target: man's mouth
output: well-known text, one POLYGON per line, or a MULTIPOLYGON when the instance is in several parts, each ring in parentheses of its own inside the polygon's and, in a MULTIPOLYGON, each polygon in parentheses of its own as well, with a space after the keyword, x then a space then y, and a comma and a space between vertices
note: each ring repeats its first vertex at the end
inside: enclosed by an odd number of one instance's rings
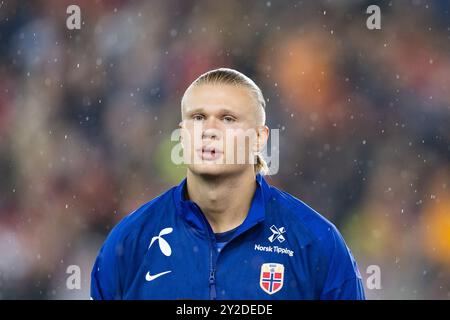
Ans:
POLYGON ((197 151, 199 155, 202 160, 215 160, 221 157, 223 153, 222 151, 217 148, 205 146, 197 150, 197 151))

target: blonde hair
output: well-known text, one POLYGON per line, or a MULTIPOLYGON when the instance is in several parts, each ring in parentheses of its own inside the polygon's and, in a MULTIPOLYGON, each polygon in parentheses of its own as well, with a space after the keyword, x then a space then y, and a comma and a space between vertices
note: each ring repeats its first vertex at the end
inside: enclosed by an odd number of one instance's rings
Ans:
MULTIPOLYGON (((248 89, 257 103, 262 109, 262 118, 259 122, 260 125, 265 125, 266 116, 265 113, 266 104, 261 90, 254 81, 239 71, 229 68, 220 68, 218 69, 211 70, 199 76, 186 90, 181 101, 181 106, 183 107, 186 94, 192 87, 204 84, 229 84, 238 86, 242 86, 248 89)), ((269 171, 267 164, 260 153, 256 153, 256 161, 254 168, 256 173, 265 174, 269 171)))

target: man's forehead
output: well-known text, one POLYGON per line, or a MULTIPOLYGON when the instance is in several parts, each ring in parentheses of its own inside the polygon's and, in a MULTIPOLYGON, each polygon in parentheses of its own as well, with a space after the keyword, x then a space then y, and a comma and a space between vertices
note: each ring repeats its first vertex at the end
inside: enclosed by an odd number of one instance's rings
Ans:
POLYGON ((215 109, 219 108, 228 109, 231 111, 238 111, 243 108, 248 108, 255 103, 247 89, 247 88, 240 86, 216 84, 201 84, 203 85, 193 86, 187 91, 184 100, 184 105, 185 111, 195 108, 215 109))

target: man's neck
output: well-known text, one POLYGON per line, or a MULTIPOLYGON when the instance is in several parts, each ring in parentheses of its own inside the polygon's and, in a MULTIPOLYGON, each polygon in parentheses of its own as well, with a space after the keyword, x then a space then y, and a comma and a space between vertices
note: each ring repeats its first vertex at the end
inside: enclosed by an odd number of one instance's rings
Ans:
POLYGON ((252 199, 256 188, 255 174, 253 170, 247 170, 242 173, 244 174, 226 176, 208 177, 197 175, 188 170, 187 173, 187 196, 200 207, 214 232, 219 233, 230 230, 240 225, 245 219, 250 208, 252 199))

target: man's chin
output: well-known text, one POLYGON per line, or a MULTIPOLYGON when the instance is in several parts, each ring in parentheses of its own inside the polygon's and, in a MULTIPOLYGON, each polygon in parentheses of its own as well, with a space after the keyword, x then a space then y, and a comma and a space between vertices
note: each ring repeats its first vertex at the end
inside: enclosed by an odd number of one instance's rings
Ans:
POLYGON ((235 174, 242 170, 241 166, 237 165, 229 165, 209 163, 204 164, 197 164, 188 166, 188 168, 193 174, 212 178, 226 175, 235 174))

